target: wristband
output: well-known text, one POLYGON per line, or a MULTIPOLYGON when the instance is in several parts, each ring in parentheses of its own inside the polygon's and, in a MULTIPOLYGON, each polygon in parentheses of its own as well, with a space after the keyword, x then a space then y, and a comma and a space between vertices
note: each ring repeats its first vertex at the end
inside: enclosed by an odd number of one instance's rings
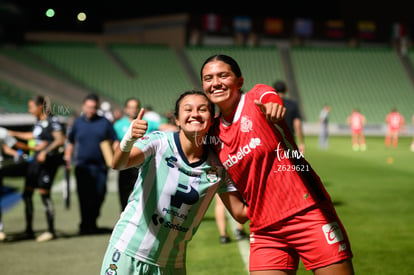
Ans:
POLYGON ((135 142, 135 140, 127 140, 123 138, 120 143, 120 148, 122 152, 130 152, 135 142))
POLYGON ((136 138, 133 138, 132 135, 132 127, 133 123, 131 123, 128 129, 120 143, 120 148, 122 152, 130 152, 136 140, 136 138))

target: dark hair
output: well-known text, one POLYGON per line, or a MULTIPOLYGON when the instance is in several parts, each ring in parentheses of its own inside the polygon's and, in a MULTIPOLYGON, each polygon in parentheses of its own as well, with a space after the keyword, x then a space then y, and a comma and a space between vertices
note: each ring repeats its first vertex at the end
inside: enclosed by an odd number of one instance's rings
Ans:
POLYGON ((139 100, 138 99, 133 97, 130 97, 126 99, 124 103, 124 107, 126 107, 129 102, 132 101, 136 101, 138 104, 139 107, 139 100))
POLYGON ((229 65, 236 76, 237 77, 241 77, 242 75, 241 70, 238 64, 232 57, 225 55, 220 54, 216 54, 216 55, 211 56, 208 58, 206 60, 203 64, 200 71, 200 76, 202 80, 202 72, 206 64, 213 61, 221 61, 229 65))
POLYGON ((34 102, 36 106, 40 106, 44 107, 42 109, 43 113, 48 113, 50 109, 50 105, 51 105, 50 101, 48 97, 41 96, 40 94, 29 99, 29 101, 33 101, 34 102))
POLYGON ((286 84, 282 81, 276 81, 273 86, 275 88, 276 92, 281 93, 285 93, 286 91, 286 84))
POLYGON ((145 105, 144 108, 146 111, 153 111, 154 110, 152 106, 153 105, 145 105))
POLYGON ((175 106, 174 116, 177 118, 179 113, 179 107, 181 102, 186 96, 191 95, 200 95, 204 97, 208 100, 209 104, 209 108, 212 115, 210 116, 213 118, 214 118, 215 112, 215 106, 208 98, 204 92, 193 90, 188 90, 190 91, 183 92, 176 101, 175 106))
POLYGON ((44 96, 38 95, 36 96, 35 96, 29 99, 29 101, 33 101, 36 105, 43 105, 45 102, 46 101, 44 96))
POLYGON ((96 102, 97 103, 99 103, 99 96, 97 94, 93 93, 90 93, 92 94, 88 94, 84 99, 83 102, 87 101, 88 100, 92 100, 96 102))

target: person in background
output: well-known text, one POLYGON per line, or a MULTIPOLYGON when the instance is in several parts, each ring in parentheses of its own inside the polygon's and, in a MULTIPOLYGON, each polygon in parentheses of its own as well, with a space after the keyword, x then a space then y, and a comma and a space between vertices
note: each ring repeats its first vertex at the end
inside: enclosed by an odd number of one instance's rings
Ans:
POLYGON ((286 85, 284 81, 278 81, 275 82, 273 86, 280 97, 282 98, 284 106, 286 107, 286 112, 285 119, 291 131, 295 138, 298 145, 299 150, 303 155, 305 152, 305 142, 303 128, 302 118, 298 103, 294 100, 287 97, 286 94, 288 90, 286 85))
POLYGON ((212 200, 217 192, 234 218, 243 223, 247 221, 245 205, 217 156, 204 141, 213 119, 214 107, 202 91, 188 91, 181 94, 176 103, 175 111, 176 123, 179 127, 179 132, 164 132, 156 131, 146 134, 149 125, 143 118, 144 109, 139 112, 137 119, 133 121, 116 150, 113 162, 113 169, 123 169, 131 166, 139 170, 139 175, 129 202, 114 228, 102 263, 101 274, 117 274, 121 275, 134 274, 163 274, 186 275, 186 259, 188 242, 193 238, 212 200))
POLYGON ((6 235, 4 232, 4 226, 2 220, 2 206, 1 201, 3 194, 3 178, 6 176, 25 176, 25 172, 27 169, 27 162, 23 159, 28 155, 24 155, 22 149, 26 149, 27 145, 19 141, 14 137, 9 134, 7 129, 3 127, 0 127, 0 241, 4 241, 6 239, 6 235), (7 159, 4 155, 12 157, 11 162, 7 163, 7 159))
POLYGON ((100 211, 106 195, 107 187, 106 188, 108 168, 105 162, 101 147, 101 142, 107 141, 111 143, 116 147, 119 143, 116 134, 110 121, 97 113, 99 106, 99 97, 95 94, 89 94, 84 98, 82 106, 82 114, 76 118, 72 125, 68 135, 68 142, 66 146, 64 157, 67 166, 70 167, 73 159, 75 167, 75 173, 81 221, 79 227, 79 234, 83 235, 101 233, 105 230, 97 227, 97 220, 100 215, 100 211))
POLYGON ((319 118, 320 131, 319 132, 319 148, 323 149, 327 149, 328 147, 328 142, 329 132, 328 127, 329 121, 328 117, 331 110, 331 106, 327 104, 326 103, 320 113, 319 118))
POLYGON ((385 119, 385 121, 388 126, 387 132, 385 138, 385 146, 389 148, 392 143, 393 148, 397 148, 399 135, 401 129, 405 124, 405 120, 401 113, 398 112, 397 108, 393 108, 390 113, 388 113, 385 119))
POLYGON ((363 129, 366 124, 366 120, 365 116, 360 113, 358 109, 354 108, 356 109, 353 109, 350 115, 347 119, 347 124, 350 125, 352 140, 352 149, 355 151, 362 150, 360 151, 365 151, 366 149, 366 144, 365 137, 363 131, 363 129))
MULTIPOLYGON (((227 221, 226 208, 224 204, 221 200, 219 195, 216 194, 215 199, 215 206, 214 210, 216 223, 219 231, 219 241, 221 244, 225 244, 231 242, 231 239, 227 231, 227 221)), ((245 231, 244 228, 243 224, 236 221, 235 220, 236 225, 235 236, 236 240, 242 240, 248 238, 248 236, 245 231)))
POLYGON ((318 175, 300 152, 283 117, 285 110, 282 100, 271 86, 257 83, 247 94, 242 91, 244 80, 239 65, 232 57, 225 55, 214 55, 207 58, 201 68, 200 73, 203 89, 210 101, 219 107, 221 112, 209 132, 211 143, 224 167, 248 205, 247 215, 250 220, 250 243, 249 270, 252 275, 269 275, 296 274, 300 258, 306 269, 311 270, 317 275, 340 274, 354 274, 350 243, 345 230, 336 212, 330 197, 318 175))
POLYGON ((166 120, 166 124, 167 123, 171 125, 175 125, 175 119, 174 112, 173 110, 169 110, 164 113, 164 115, 166 120))
MULTIPOLYGON (((128 198, 132 191, 138 175, 138 171, 135 167, 131 167, 131 168, 120 170, 118 174, 118 186, 119 198, 122 212, 124 210, 128 202, 128 198)), ((119 141, 121 141, 127 131, 129 127, 131 122, 137 117, 139 110, 139 103, 138 99, 134 98, 128 98, 125 102, 123 111, 124 115, 121 119, 117 120, 114 124, 114 129, 117 135, 119 141)))
POLYGON ((63 147, 66 139, 62 125, 55 116, 51 115, 48 109, 49 104, 46 98, 42 96, 36 96, 28 101, 28 108, 30 113, 36 117, 36 122, 31 132, 9 131, 9 134, 19 139, 27 141, 34 140, 34 151, 33 160, 29 163, 24 187, 23 198, 25 205, 26 228, 25 233, 27 238, 34 238, 33 224, 34 212, 32 197, 36 188, 39 191, 45 210, 48 229, 36 238, 36 241, 41 242, 52 240, 56 237, 55 228, 55 213, 51 196, 51 189, 58 167, 63 163, 62 156, 63 147))
POLYGON ((113 113, 113 123, 114 123, 118 120, 122 118, 124 116, 123 111, 123 110, 119 108, 115 108, 112 113, 113 113))
POLYGON ((98 115, 102 116, 109 120, 112 124, 114 121, 114 117, 112 109, 112 105, 107 101, 103 101, 100 105, 99 109, 98 110, 98 115))
POLYGON ((148 122, 148 126, 147 133, 150 133, 154 131, 176 131, 179 129, 174 125, 172 124, 167 122, 167 123, 163 121, 162 117, 158 113, 153 110, 152 106, 148 105, 144 107, 145 112, 142 120, 146 120, 148 122))

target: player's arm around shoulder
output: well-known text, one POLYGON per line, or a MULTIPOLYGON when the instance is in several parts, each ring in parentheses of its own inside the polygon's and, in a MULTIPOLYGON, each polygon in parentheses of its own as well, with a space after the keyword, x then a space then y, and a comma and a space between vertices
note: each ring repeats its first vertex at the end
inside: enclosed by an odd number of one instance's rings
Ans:
POLYGON ((229 212, 234 219, 238 222, 242 224, 243 224, 248 221, 247 212, 247 206, 244 201, 239 191, 229 191, 231 192, 226 192, 219 194, 220 197, 229 212))

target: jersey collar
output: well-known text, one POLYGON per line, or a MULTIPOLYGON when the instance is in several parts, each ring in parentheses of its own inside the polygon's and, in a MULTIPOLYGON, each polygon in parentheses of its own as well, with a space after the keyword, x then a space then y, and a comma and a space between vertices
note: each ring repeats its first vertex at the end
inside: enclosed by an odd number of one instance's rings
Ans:
POLYGON ((203 146, 203 154, 199 161, 191 163, 188 160, 184 153, 183 149, 182 149, 179 137, 179 132, 175 132, 174 135, 174 141, 181 158, 187 165, 193 168, 199 166, 207 160, 208 154, 208 148, 204 143, 203 146))
POLYGON ((221 121, 224 126, 229 126, 233 123, 237 122, 239 119, 241 115, 241 111, 242 112, 245 100, 245 94, 241 94, 240 100, 237 106, 235 114, 233 118, 232 122, 226 121, 222 115, 221 117, 221 121))

